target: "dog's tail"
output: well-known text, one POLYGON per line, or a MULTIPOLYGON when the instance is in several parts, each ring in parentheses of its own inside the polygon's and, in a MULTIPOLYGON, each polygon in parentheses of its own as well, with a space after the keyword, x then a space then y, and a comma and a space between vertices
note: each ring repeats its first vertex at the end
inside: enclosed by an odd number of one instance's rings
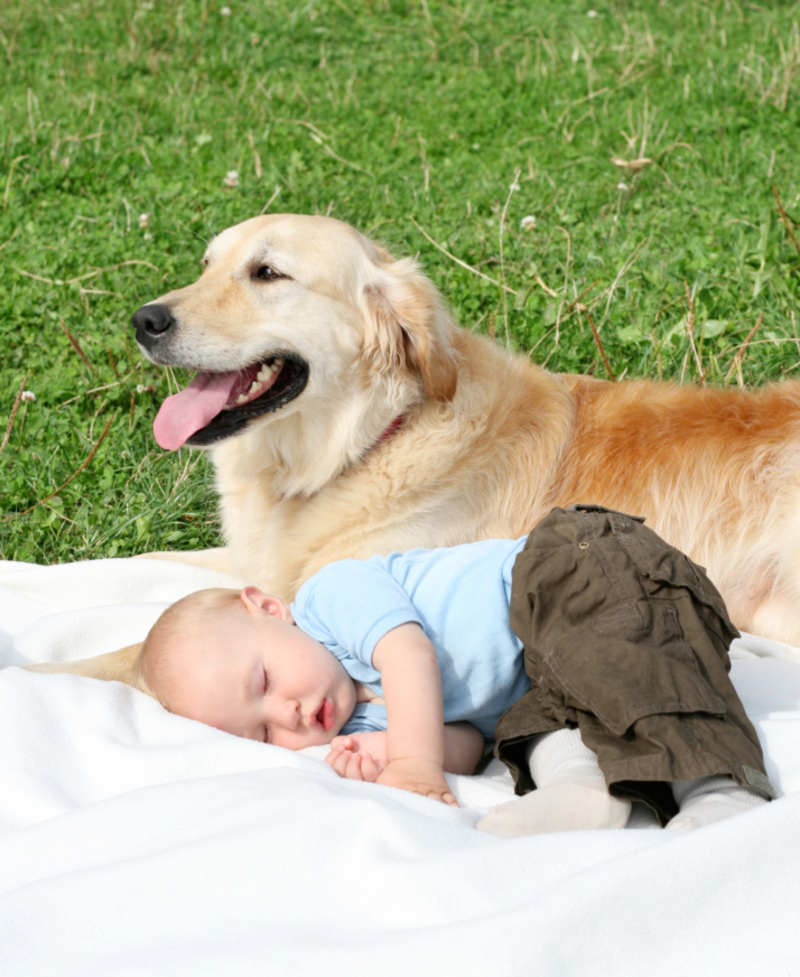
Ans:
POLYGON ((67 662, 52 662, 26 666, 27 670, 42 673, 69 673, 109 681, 121 681, 149 694, 151 694, 140 672, 139 660, 143 642, 91 658, 67 662))

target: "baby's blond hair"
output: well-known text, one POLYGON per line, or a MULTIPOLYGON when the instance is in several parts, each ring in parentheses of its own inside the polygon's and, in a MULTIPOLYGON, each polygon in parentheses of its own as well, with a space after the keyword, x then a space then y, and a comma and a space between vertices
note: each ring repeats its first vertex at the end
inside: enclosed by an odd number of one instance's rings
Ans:
POLYGON ((207 637, 210 629, 220 624, 219 617, 223 612, 234 609, 239 602, 239 592, 231 589, 215 588, 196 592, 174 603, 162 613, 150 630, 142 646, 137 663, 138 678, 142 681, 152 696, 168 709, 174 694, 181 665, 191 654, 192 647, 203 637, 207 637))

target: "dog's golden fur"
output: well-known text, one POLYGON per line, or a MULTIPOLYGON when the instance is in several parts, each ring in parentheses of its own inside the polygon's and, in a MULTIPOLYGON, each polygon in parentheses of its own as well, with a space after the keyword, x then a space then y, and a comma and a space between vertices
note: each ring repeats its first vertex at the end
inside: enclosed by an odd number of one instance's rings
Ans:
POLYGON ((554 506, 587 501, 647 517, 648 525, 709 570, 740 628, 799 645, 800 637, 800 384, 784 383, 751 392, 690 387, 642 380, 614 384, 580 376, 552 374, 453 323, 435 287, 410 259, 395 260, 348 225, 323 217, 277 215, 252 219, 223 232, 209 245, 206 268, 198 281, 155 300, 170 309, 177 325, 173 337, 149 357, 157 362, 216 372, 244 368, 275 350, 291 351, 310 364, 307 388, 284 408, 251 421, 244 432, 212 446, 226 550, 172 556, 225 569, 287 599, 308 576, 330 561, 412 548, 451 545, 485 538, 522 536, 554 506), (267 282, 254 280, 252 270, 267 262, 287 277, 267 282), (380 435, 400 416, 403 426, 385 441, 380 435))

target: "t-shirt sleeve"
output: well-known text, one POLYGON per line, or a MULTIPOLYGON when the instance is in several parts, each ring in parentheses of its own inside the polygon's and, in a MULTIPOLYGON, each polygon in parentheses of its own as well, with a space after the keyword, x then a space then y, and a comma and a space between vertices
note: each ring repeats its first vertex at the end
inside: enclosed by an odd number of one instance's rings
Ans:
POLYGON ((331 649, 337 645, 358 661, 371 667, 374 648, 380 639, 392 629, 409 622, 422 623, 407 593, 385 569, 369 562, 348 560, 328 565, 312 577, 300 588, 294 605, 298 625, 331 649))

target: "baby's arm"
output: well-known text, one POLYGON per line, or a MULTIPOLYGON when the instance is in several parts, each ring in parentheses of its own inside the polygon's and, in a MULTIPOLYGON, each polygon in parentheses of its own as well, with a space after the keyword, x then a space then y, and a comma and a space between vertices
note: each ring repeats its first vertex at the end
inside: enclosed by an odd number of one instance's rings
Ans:
POLYGON ((404 789, 457 806, 455 798, 450 791, 443 773, 444 751, 444 731, 441 680, 435 648, 418 624, 409 622, 391 630, 378 641, 372 655, 373 666, 381 673, 383 696, 387 711, 388 763, 377 779, 379 783, 404 789))
MULTIPOLYGON (((331 742, 331 750, 325 761, 341 776, 351 779, 374 782, 388 763, 388 736, 386 731, 371 731, 338 736, 331 742)), ((470 723, 463 722, 444 725, 444 770, 451 773, 472 775, 483 754, 484 742, 482 735, 470 723)))

